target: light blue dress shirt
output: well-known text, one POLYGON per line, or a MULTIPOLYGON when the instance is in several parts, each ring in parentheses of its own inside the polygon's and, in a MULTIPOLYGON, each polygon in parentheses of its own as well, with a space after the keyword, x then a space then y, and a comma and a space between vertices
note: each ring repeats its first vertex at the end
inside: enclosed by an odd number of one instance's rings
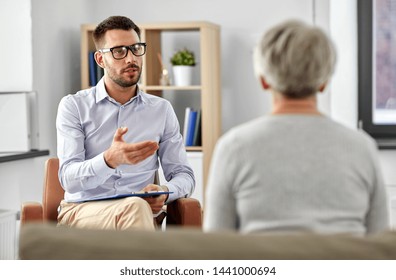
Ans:
POLYGON ((95 198, 99 198, 138 191, 153 182, 156 171, 159 167, 160 160, 167 186, 172 193, 168 198, 167 203, 181 197, 189 197, 195 189, 195 180, 192 168, 188 162, 186 153, 177 118, 171 104, 165 99, 145 93, 138 89, 137 95, 125 104, 120 104, 108 95, 102 78, 95 87, 80 91, 75 94, 63 97, 59 104, 56 122, 58 147, 57 151, 60 162, 59 177, 61 184, 65 191, 65 202, 77 202, 95 198), (103 153, 111 146, 115 130, 120 127, 128 127, 128 131, 123 137, 124 141, 130 143, 148 140, 156 141, 160 144, 157 153, 141 162, 133 165, 120 165, 114 170, 105 163, 103 153))

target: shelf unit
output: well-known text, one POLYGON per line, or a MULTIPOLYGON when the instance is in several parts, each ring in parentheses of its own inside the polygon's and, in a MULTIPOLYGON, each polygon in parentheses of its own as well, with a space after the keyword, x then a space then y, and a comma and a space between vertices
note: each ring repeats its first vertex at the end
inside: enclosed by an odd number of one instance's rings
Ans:
MULTIPOLYGON (((160 23, 138 24, 141 30, 141 41, 147 43, 147 50, 146 54, 143 58, 143 68, 141 78, 139 85, 142 90, 151 94, 162 96, 164 92, 171 92, 176 95, 185 93, 199 92, 200 96, 200 101, 202 124, 202 146, 198 147, 185 147, 188 152, 199 151, 203 153, 203 183, 205 187, 213 150, 217 141, 221 134, 221 93, 220 44, 220 27, 213 23, 202 21, 196 22, 180 22, 160 23), (188 32, 199 36, 199 46, 198 55, 200 59, 199 64, 199 79, 200 83, 196 85, 180 87, 174 86, 161 86, 159 82, 162 70, 161 65, 158 59, 158 53, 161 54, 166 47, 163 41, 163 35, 170 33, 175 34, 188 32)), ((89 88, 89 73, 88 52, 96 50, 92 38, 92 33, 96 26, 92 24, 83 24, 81 27, 81 88, 89 88)), ((179 115, 179 122, 182 123, 181 117, 179 115)), ((185 47, 180 44, 180 48, 185 47)))

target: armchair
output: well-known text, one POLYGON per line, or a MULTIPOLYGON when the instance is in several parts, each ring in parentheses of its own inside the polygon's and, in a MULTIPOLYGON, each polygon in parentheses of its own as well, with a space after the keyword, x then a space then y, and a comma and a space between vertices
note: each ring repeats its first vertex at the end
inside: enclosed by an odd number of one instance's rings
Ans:
MULTIPOLYGON (((58 177, 59 159, 55 158, 51 158, 46 161, 45 166, 43 193, 43 199, 42 203, 36 202, 26 202, 22 204, 21 211, 21 226, 29 222, 56 222, 58 213, 57 209, 64 196, 64 191, 60 184, 58 177)), ((198 200, 191 198, 180 198, 167 205, 167 212, 166 225, 176 225, 184 227, 201 227, 202 223, 202 213, 200 204, 198 200)))

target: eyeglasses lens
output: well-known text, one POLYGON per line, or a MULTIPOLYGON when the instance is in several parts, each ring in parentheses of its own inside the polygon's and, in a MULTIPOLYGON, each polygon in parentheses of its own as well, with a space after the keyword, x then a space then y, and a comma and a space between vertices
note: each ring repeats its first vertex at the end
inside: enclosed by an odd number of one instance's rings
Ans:
POLYGON ((131 46, 130 47, 131 51, 137 56, 140 56, 144 54, 145 52, 145 46, 140 44, 135 44, 131 46))
POLYGON ((141 44, 133 44, 135 45, 127 46, 116 47, 112 49, 112 53, 114 58, 117 59, 122 59, 126 57, 128 52, 128 49, 130 49, 132 53, 136 56, 141 56, 145 54, 145 45, 141 44))

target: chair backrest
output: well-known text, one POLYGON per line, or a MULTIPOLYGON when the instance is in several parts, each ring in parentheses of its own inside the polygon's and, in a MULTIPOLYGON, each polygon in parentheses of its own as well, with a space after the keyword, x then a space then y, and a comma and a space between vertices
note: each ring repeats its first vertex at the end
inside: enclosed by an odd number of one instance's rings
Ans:
POLYGON ((57 221, 58 212, 57 212, 59 204, 64 197, 64 191, 60 184, 58 175, 59 165, 59 158, 49 158, 45 164, 45 169, 43 199, 43 219, 48 220, 57 221))
MULTIPOLYGON (((61 186, 58 175, 59 165, 59 158, 49 158, 45 164, 45 169, 43 199, 43 219, 46 220, 56 221, 58 214, 58 207, 61 201, 64 197, 64 190, 61 186)), ((157 171, 154 178, 154 184, 159 184, 159 177, 157 171)))

